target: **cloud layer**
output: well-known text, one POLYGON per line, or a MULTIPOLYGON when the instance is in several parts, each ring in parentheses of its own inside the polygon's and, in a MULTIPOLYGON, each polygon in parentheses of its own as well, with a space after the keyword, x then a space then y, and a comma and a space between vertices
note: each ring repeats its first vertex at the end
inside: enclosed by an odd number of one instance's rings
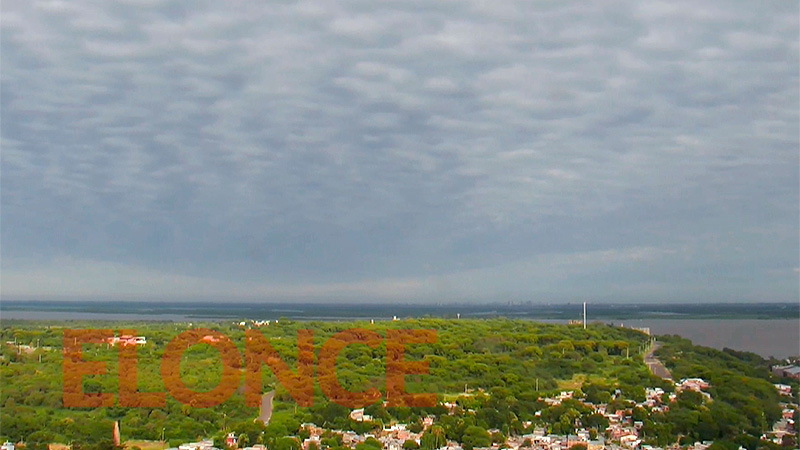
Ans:
POLYGON ((284 299, 535 300, 585 298, 610 300, 798 300, 798 85, 798 5, 794 2, 582 2, 578 3, 381 1, 214 2, 53 0, 2 3, 2 193, 2 293, 5 298, 124 297, 284 299))

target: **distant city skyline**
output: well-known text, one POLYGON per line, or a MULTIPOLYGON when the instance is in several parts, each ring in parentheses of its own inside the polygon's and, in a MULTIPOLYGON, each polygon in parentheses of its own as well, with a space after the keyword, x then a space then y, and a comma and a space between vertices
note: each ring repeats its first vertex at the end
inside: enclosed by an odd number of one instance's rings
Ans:
POLYGON ((50 0, 2 3, 0 53, 0 297, 5 300, 193 300, 357 302, 636 302, 800 302, 800 5, 796 2, 583 2, 579 3, 320 1, 189 4, 168 0, 102 2, 50 0))

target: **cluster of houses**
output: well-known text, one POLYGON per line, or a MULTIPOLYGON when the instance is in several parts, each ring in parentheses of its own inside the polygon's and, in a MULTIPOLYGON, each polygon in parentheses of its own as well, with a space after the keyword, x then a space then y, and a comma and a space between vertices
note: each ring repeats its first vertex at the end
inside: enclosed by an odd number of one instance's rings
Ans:
MULTIPOLYGON (((646 450, 659 450, 642 444, 640 433, 643 423, 632 419, 633 408, 610 412, 606 404, 583 403, 595 412, 603 415, 610 422, 605 434, 592 439, 590 431, 580 428, 574 434, 566 435, 548 434, 547 429, 540 427, 535 427, 532 433, 509 437, 503 445, 498 445, 488 448, 478 448, 474 450, 519 450, 528 448, 543 450, 566 450, 577 444, 583 444, 590 450, 610 449, 615 450, 639 449, 646 450)), ((350 431, 334 431, 341 434, 344 446, 352 447, 373 437, 381 442, 385 450, 402 450, 406 440, 413 440, 419 444, 424 430, 434 424, 434 415, 423 418, 423 431, 416 433, 407 429, 405 424, 394 424, 377 433, 360 434, 350 431)), ((646 401, 637 405, 668 410, 668 402, 677 399, 674 393, 666 394, 661 388, 648 388, 646 401)), ((303 450, 309 450, 313 442, 320 448, 320 439, 325 430, 312 424, 303 424, 310 436, 302 443, 303 450)), ((574 391, 562 391, 557 396, 540 399, 550 406, 556 406, 568 399, 574 398, 574 391)), ((709 384, 699 379, 683 380, 677 385, 684 389, 707 389, 709 384)), ((351 411, 350 418, 356 421, 370 421, 370 416, 364 414, 363 408, 351 411)), ((451 440, 442 450, 462 450, 460 444, 451 440)), ((697 443, 693 450, 703 450, 711 443, 701 444, 697 443)), ((444 403, 445 408, 452 411, 456 405, 444 403)), ((532 422, 522 423, 527 428, 532 427, 532 422)), ((491 433, 500 430, 487 430, 491 433)))
MULTIPOLYGON (((222 450, 216 447, 215 448, 213 441, 207 439, 202 441, 185 443, 177 447, 168 448, 167 450, 222 450)), ((225 446, 230 449, 234 449, 238 448, 238 440, 234 433, 229 433, 226 437, 225 446)), ((240 450, 266 450, 266 446, 259 444, 249 447, 244 447, 240 450)))
MULTIPOLYGON (((567 450, 577 444, 585 445, 588 450, 608 449, 613 450, 661 450, 644 444, 640 433, 644 423, 633 419, 633 407, 610 411, 607 404, 595 404, 581 401, 586 406, 608 419, 609 425, 604 434, 593 438, 589 430, 579 428, 574 434, 566 435, 549 434, 545 428, 537 427, 529 434, 509 437, 502 445, 497 444, 488 448, 478 448, 474 450, 567 450)), ((343 445, 352 448, 370 438, 378 440, 385 450, 403 450, 406 441, 411 440, 419 444, 425 430, 435 423, 435 416, 428 416, 423 419, 423 430, 419 432, 410 431, 405 424, 393 424, 377 432, 360 434, 352 431, 331 430, 341 435, 343 445)), ((657 387, 647 387, 645 391, 646 400, 635 405, 655 411, 666 412, 677 397, 676 393, 668 393, 657 387)), ((761 437, 780 443, 783 436, 795 433, 792 405, 786 403, 781 420, 775 424, 773 431, 761 437)), ((310 436, 302 441, 302 450, 309 450, 314 447, 322 449, 321 440, 326 430, 313 424, 302 424, 310 436)), ((687 378, 675 383, 676 392, 689 390, 698 392, 711 399, 706 391, 711 385, 701 378, 687 378)), ((540 399, 552 407, 575 397, 573 391, 562 391, 556 396, 540 399)), ((175 450, 217 450, 211 441, 202 441, 182 445, 175 450)), ((356 409, 350 412, 350 419, 358 422, 371 421, 372 417, 364 413, 364 409, 356 409)), ((776 389, 783 395, 791 397, 792 389, 789 385, 775 384, 776 389)), ((463 450, 458 442, 449 441, 439 450, 463 450)), ((226 445, 230 448, 237 448, 236 436, 232 433, 227 436, 226 445)), ((689 446, 689 450, 705 450, 712 442, 703 442, 689 446)), ((445 402, 444 406, 452 413, 456 408, 456 404, 445 402)), ((264 446, 255 445, 244 450, 265 450, 264 446)), ((525 422, 524 426, 529 430, 533 422, 525 422)), ((500 430, 487 430, 491 433, 500 430)), ((542 415, 540 410, 535 415, 542 415)))
POLYGON ((777 389, 779 394, 782 396, 786 396, 791 397, 792 395, 792 390, 791 386, 783 384, 774 384, 775 388, 777 389))
POLYGON ((144 336, 120 335, 122 336, 117 336, 109 337, 106 341, 110 346, 114 346, 118 344, 122 346, 135 346, 146 345, 147 343, 146 337, 144 336))
POLYGON ((676 383, 676 391, 681 392, 685 390, 689 390, 697 392, 702 392, 710 387, 709 383, 705 381, 701 378, 687 378, 682 380, 678 383, 676 383))
MULTIPOLYGON (((537 429, 532 436, 521 436, 522 442, 529 437, 536 448, 546 450, 565 450, 576 444, 583 444, 587 446, 587 450, 612 449, 618 448, 622 449, 647 448, 651 450, 656 450, 652 447, 643 446, 640 433, 644 423, 633 419, 633 409, 637 406, 664 413, 669 411, 669 404, 677 399, 676 393, 667 393, 659 387, 647 387, 645 391, 646 397, 644 402, 637 403, 631 408, 609 411, 607 404, 594 404, 586 402, 581 402, 586 406, 605 417, 610 424, 605 431, 608 441, 601 436, 594 440, 587 439, 590 433, 586 430, 578 430, 575 436, 558 436, 542 434, 545 429, 537 429)), ((709 384, 703 380, 698 378, 680 380, 676 385, 676 391, 689 390, 694 390, 703 394, 710 399, 710 395, 703 391, 708 388, 709 384)), ((551 406, 557 405, 566 400, 574 397, 574 393, 570 391, 562 391, 558 396, 543 399, 545 403, 551 406)), ((618 390, 615 395, 620 395, 618 390)), ((540 410, 536 415, 541 415, 540 410)), ((703 446, 698 444, 699 448, 703 446)))
POLYGON ((707 400, 711 400, 711 395, 707 392, 704 391, 710 387, 709 383, 700 378, 685 378, 675 385, 676 392, 691 391, 697 392, 703 395, 707 400))
POLYGON ((166 450, 221 450, 213 446, 213 441, 209 440, 204 440, 197 442, 192 442, 183 444, 176 448, 171 448, 166 450))
MULTIPOLYGON (((251 327, 256 327, 269 326, 271 322, 270 320, 250 320, 248 321, 242 321, 235 324, 242 328, 249 326, 248 325, 251 327)), ((278 323, 278 319, 273 322, 278 323)))
MULTIPOLYGON (((659 450, 652 447, 642 445, 641 430, 644 423, 632 420, 633 408, 611 411, 606 404, 583 403, 595 412, 603 415, 608 420, 609 425, 605 432, 606 437, 598 436, 593 439, 589 430, 579 429, 573 434, 565 435, 549 434, 544 427, 535 427, 532 433, 509 437, 504 444, 481 450, 517 450, 529 448, 544 450, 566 450, 577 444, 583 444, 590 450, 610 449, 615 450, 637 449, 648 450, 659 450)), ((344 444, 352 447, 370 437, 378 439, 386 450, 401 450, 406 440, 420 441, 422 434, 409 431, 404 424, 395 424, 378 433, 359 435, 353 432, 342 432, 344 444)), ((674 401, 677 396, 673 393, 667 394, 662 388, 646 388, 646 401, 636 405, 664 411, 669 409, 668 403, 674 401)), ((703 379, 686 379, 677 384, 676 389, 688 389, 702 391, 710 386, 703 379)), ((562 391, 557 396, 540 399, 550 406, 556 406, 568 399, 574 399, 574 391, 562 391)), ((306 425, 311 436, 303 442, 303 449, 308 450, 312 441, 319 445, 319 438, 324 430, 313 425, 306 425)), ((351 414, 352 420, 363 421, 371 419, 361 410, 355 410, 351 414)), ((456 442, 451 441, 442 450, 461 450, 461 446, 456 442)), ((435 419, 432 415, 423 419, 423 430, 432 425, 435 419)), ((696 445, 694 450, 704 450, 710 443, 696 445)), ((452 411, 456 405, 444 403, 445 407, 452 411)), ((527 428, 532 426, 531 421, 522 424, 527 428)), ((491 433, 498 430, 487 430, 491 433)))
POLYGON ((776 376, 785 378, 800 379, 800 366, 794 365, 777 365, 772 367, 772 373, 776 376))
MULTIPOLYGON (((796 434, 797 428, 794 418, 794 414, 796 405, 788 402, 781 402, 782 408, 782 417, 773 426, 772 432, 767 435, 762 436, 762 439, 771 439, 778 444, 782 444, 784 436, 796 434)), ((775 384, 774 386, 782 397, 789 397, 791 400, 792 392, 792 387, 784 384, 775 384)))

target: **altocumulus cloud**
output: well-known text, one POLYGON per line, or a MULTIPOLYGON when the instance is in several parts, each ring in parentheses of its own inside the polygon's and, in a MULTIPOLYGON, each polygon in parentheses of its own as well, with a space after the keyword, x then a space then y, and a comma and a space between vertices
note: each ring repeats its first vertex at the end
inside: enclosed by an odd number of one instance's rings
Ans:
POLYGON ((2 294, 4 298, 188 298, 448 301, 535 300, 794 301, 798 300, 798 2, 681 2, 373 1, 211 2, 50 0, 2 3, 2 38, 2 294))

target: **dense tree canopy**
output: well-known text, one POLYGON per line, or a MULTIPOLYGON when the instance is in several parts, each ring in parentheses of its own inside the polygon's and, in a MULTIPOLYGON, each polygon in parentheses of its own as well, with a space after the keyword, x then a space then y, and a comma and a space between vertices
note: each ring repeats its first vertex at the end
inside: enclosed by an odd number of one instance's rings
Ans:
MULTIPOLYGON (((3 389, 0 394, 2 438, 27 441, 30 448, 40 448, 46 443, 79 441, 94 445, 105 445, 115 420, 120 422, 123 439, 162 439, 178 442, 213 436, 218 443, 228 431, 250 445, 260 443, 282 450, 297 450, 303 437, 300 423, 313 423, 325 428, 369 433, 395 421, 406 423, 412 432, 423 431, 422 418, 435 415, 437 423, 423 432, 419 445, 424 450, 440 448, 448 439, 461 442, 466 450, 503 442, 508 436, 531 432, 533 426, 546 426, 552 433, 569 434, 581 426, 601 435, 609 422, 583 403, 608 403, 608 410, 629 409, 642 424, 647 442, 664 446, 682 437, 698 440, 728 440, 755 449, 746 436, 759 436, 782 414, 766 361, 753 354, 705 349, 677 337, 667 337, 658 354, 676 377, 702 377, 710 382, 711 402, 698 393, 682 392, 666 415, 631 405, 644 399, 646 387, 659 387, 672 393, 672 384, 653 376, 641 360, 650 338, 633 330, 594 324, 588 328, 505 319, 455 320, 425 318, 386 322, 302 322, 282 321, 258 329, 293 371, 297 370, 297 330, 313 329, 315 353, 331 335, 351 327, 372 330, 384 337, 389 329, 436 329, 436 343, 407 345, 405 359, 422 360, 429 364, 429 374, 406 376, 407 392, 436 392, 440 403, 430 408, 388 407, 378 400, 364 409, 370 420, 358 421, 349 418, 351 409, 326 400, 315 381, 315 405, 300 408, 270 370, 262 370, 263 391, 275 390, 274 412, 268 426, 254 420, 259 410, 245 406, 243 390, 239 388, 225 403, 209 408, 196 408, 179 403, 168 395, 164 407, 62 408, 62 326, 27 322, 3 322, 2 341, 41 345, 25 352, 10 344, 0 346, 3 389), (548 406, 540 397, 554 395, 568 386, 581 399, 548 406), (440 404, 446 401, 456 403, 452 415, 440 404)), ((167 323, 74 323, 71 328, 95 328, 134 329, 149 342, 138 349, 138 388, 142 392, 164 392, 160 361, 167 343, 187 328, 187 324, 167 323)), ((373 387, 385 392, 386 341, 374 348, 361 344, 345 346, 337 359, 336 378, 346 390, 361 391, 373 387)), ((209 391, 219 383, 223 372, 219 351, 206 343, 186 349, 179 368, 183 382, 194 391, 209 391)), ((84 345, 83 359, 106 362, 109 374, 83 377, 85 392, 118 392, 118 350, 107 345, 84 345)), ((203 326, 226 334, 244 356, 245 330, 231 323, 211 323, 203 326)), ((342 447, 341 435, 328 433, 321 441, 322 450, 342 447)), ((363 442, 360 450, 369 450, 371 442, 363 442)))

